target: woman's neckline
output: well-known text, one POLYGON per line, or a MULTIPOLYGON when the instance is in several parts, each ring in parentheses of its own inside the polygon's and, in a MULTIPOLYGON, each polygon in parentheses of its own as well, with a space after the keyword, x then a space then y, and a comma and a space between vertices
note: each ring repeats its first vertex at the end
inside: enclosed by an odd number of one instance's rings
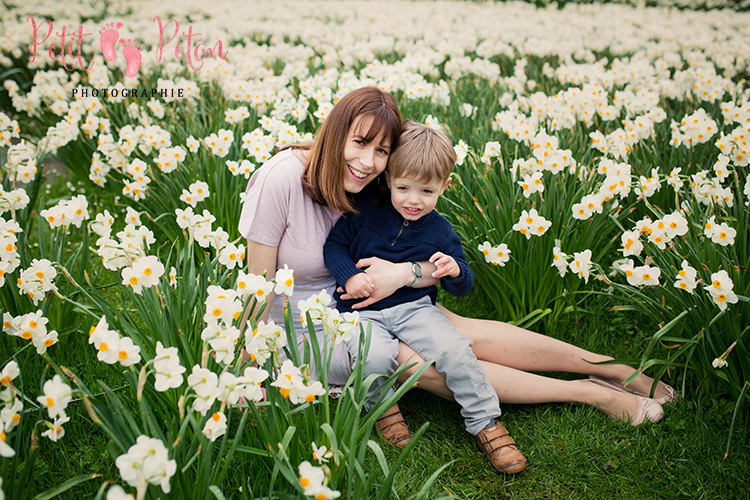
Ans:
POLYGON ((309 154, 309 150, 301 149, 290 148, 290 150, 295 157, 304 165, 307 165, 308 161, 309 154))

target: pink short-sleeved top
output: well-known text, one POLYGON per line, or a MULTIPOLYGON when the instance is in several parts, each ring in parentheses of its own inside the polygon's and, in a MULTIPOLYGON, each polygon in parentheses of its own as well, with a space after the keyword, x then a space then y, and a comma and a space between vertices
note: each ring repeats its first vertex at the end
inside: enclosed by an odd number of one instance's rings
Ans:
POLYGON ((332 279, 323 259, 323 246, 328 234, 340 216, 336 210, 317 204, 303 191, 301 178, 305 167, 290 148, 274 156, 253 175, 249 182, 239 224, 240 233, 247 239, 264 245, 277 247, 277 270, 285 265, 294 270, 296 284, 302 285, 332 279))

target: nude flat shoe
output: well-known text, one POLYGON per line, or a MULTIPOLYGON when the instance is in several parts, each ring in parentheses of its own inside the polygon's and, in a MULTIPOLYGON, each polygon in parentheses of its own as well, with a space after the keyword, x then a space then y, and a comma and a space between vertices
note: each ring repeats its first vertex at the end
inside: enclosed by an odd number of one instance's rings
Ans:
MULTIPOLYGON (((645 397, 648 397, 648 394, 644 394, 630 389, 610 379, 608 379, 594 375, 590 375, 590 379, 593 381, 597 381, 601 385, 605 385, 614 390, 645 397)), ((661 405, 675 401, 677 397, 677 394, 674 388, 667 384, 660 381, 659 383, 663 385, 665 388, 666 393, 664 395, 652 398, 655 401, 661 405)))
POLYGON ((654 400, 625 390, 620 385, 598 378, 590 378, 588 381, 610 389, 616 390, 612 385, 617 385, 621 388, 618 392, 623 392, 633 395, 637 400, 637 407, 635 412, 632 416, 625 412, 618 414, 614 414, 599 408, 602 412, 606 414, 614 421, 625 421, 633 426, 637 426, 647 421, 655 423, 660 421, 663 417, 664 412, 661 404, 654 400))

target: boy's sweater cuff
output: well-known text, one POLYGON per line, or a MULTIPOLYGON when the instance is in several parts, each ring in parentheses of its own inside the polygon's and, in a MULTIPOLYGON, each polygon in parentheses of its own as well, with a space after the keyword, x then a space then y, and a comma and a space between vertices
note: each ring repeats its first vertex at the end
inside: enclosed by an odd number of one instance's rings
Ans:
POLYGON ((353 261, 348 260, 348 261, 337 264, 335 268, 329 269, 339 285, 343 287, 348 279, 355 275, 355 274, 365 272, 361 269, 357 268, 353 261))
POLYGON ((450 277, 441 278, 441 287, 450 294, 457 297, 462 297, 468 295, 473 286, 474 279, 471 270, 466 266, 459 264, 461 270, 461 274, 457 280, 450 277))

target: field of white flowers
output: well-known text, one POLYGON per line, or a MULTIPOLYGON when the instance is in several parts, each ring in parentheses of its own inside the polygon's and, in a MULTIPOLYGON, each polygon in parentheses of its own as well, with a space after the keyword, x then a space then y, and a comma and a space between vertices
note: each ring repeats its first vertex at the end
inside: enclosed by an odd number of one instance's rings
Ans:
MULTIPOLYGON (((0 368, 0 498, 31 498, 36 449, 65 441, 68 405, 83 405, 90 418, 111 440, 110 451, 121 478, 120 485, 103 485, 97 498, 156 497, 170 492, 184 498, 220 497, 228 471, 250 458, 266 460, 271 474, 254 493, 285 492, 302 497, 388 498, 397 464, 390 467, 371 435, 376 412, 359 415, 367 383, 354 377, 345 397, 329 401, 324 374, 316 381, 305 366, 329 355, 314 348, 278 363, 289 333, 282 326, 254 321, 270 289, 290 296, 290 314, 310 313, 309 321, 327 323, 328 343, 358 332, 355 319, 339 317, 325 298, 296 307, 292 270, 272 283, 244 272, 245 249, 236 229, 247 178, 281 147, 309 139, 340 97, 361 86, 376 86, 394 94, 405 117, 443 126, 452 136, 459 157, 452 186, 438 207, 454 224, 483 291, 506 320, 542 329, 570 311, 585 309, 591 293, 611 295, 616 310, 638 310, 657 325, 639 366, 659 377, 672 370, 679 374, 678 386, 731 395, 742 405, 750 378, 749 244, 750 156, 750 15, 729 10, 693 11, 607 4, 539 8, 525 3, 410 2, 133 2, 16 2, 0 15, 0 94, 0 304, 3 316, 0 368), (87 338, 91 356, 107 366, 127 390, 115 392, 102 381, 82 379, 68 367, 75 337, 87 338), (52 197, 42 166, 48 156, 61 160, 72 178, 70 195, 52 197), (23 375, 41 357, 47 366, 40 381, 23 375), (243 345, 257 365, 242 364, 239 347, 243 345), (246 306, 254 309, 248 328, 240 322, 246 306), (229 411, 243 397, 250 411, 229 411)), ((55 493, 92 478, 82 475, 58 486, 55 493)))

